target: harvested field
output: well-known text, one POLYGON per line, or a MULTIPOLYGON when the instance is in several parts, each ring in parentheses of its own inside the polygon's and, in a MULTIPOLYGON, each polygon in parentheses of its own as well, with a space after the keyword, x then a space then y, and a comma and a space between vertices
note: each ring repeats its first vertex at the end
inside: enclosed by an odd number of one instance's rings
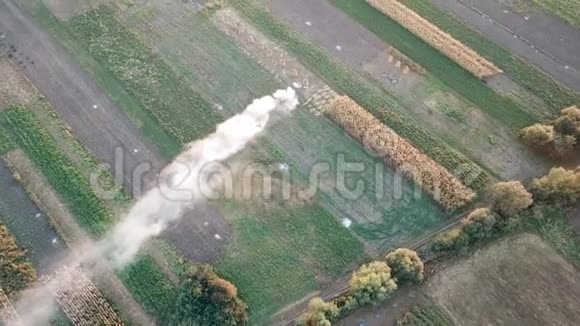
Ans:
POLYGON ((366 0, 369 4, 396 21, 404 27, 444 54, 480 79, 485 79, 501 73, 502 71, 493 64, 478 54, 473 50, 441 30, 436 26, 396 0, 366 0))
POLYGON ((580 311, 577 304, 580 299, 580 275, 577 269, 565 260, 553 249, 535 235, 526 234, 507 239, 478 251, 471 257, 437 273, 429 283, 427 292, 449 315, 456 325, 576 325, 580 317, 580 311))
POLYGON ((0 289, 0 322, 12 321, 18 318, 17 314, 12 305, 9 299, 1 288, 0 289))
POLYGON ((230 8, 226 8, 219 11, 214 15, 213 19, 216 24, 224 33, 232 38, 245 50, 246 54, 252 57, 263 67, 283 83, 291 85, 295 83, 300 86, 298 90, 299 94, 306 98, 310 98, 317 92, 326 86, 323 82, 283 48, 278 44, 270 40, 262 33, 250 24, 243 18, 230 8))
POLYGON ((406 176, 418 184, 438 202, 448 210, 454 210, 465 205, 473 200, 476 194, 448 171, 418 150, 411 144, 386 127, 377 119, 349 98, 343 95, 330 105, 325 112, 330 118, 340 125, 352 136, 364 144, 368 145, 382 157, 394 168, 401 171, 406 176))
POLYGON ((123 324, 109 303, 89 278, 86 277, 79 266, 65 266, 56 271, 51 275, 43 279, 49 286, 58 303, 68 318, 72 321, 74 325, 86 326, 90 325, 119 326, 123 324))

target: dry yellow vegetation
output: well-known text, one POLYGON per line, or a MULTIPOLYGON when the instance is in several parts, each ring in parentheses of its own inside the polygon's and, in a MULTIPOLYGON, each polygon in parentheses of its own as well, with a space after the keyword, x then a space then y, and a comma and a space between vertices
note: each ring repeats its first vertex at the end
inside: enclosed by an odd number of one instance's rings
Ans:
POLYGON ((384 125, 370 113, 346 96, 341 96, 330 105, 325 112, 330 118, 345 129, 350 135, 376 152, 389 164, 419 185, 446 209, 453 210, 467 204, 475 198, 475 192, 461 183, 458 179, 443 167, 417 149, 409 142, 384 125))
POLYGON ((81 326, 87 325, 119 326, 124 324, 102 294, 92 282, 82 271, 78 266, 69 267, 65 266, 57 271, 45 280, 49 286, 52 293, 65 314, 71 320, 73 324, 81 326))
POLYGON ((394 0, 366 0, 368 4, 372 6, 386 15, 439 51, 477 77, 481 79, 488 78, 503 72, 491 62, 479 55, 476 51, 466 46, 450 35, 444 32, 435 25, 419 15, 415 12, 398 1, 394 0))
POLYGON ((14 309, 9 299, 1 288, 0 289, 0 323, 15 320, 17 317, 16 311, 14 309))

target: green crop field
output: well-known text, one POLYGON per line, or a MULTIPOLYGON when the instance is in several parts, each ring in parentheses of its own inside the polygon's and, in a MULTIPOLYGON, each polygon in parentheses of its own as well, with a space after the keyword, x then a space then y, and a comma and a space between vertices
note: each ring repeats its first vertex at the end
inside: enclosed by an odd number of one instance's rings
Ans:
POLYGON ((543 8, 560 17, 571 24, 580 27, 580 0, 532 0, 535 4, 543 8))
POLYGON ((284 207, 260 210, 253 208, 249 210, 236 206, 227 215, 231 217, 236 234, 235 240, 229 245, 225 254, 217 265, 219 273, 235 283, 242 296, 249 306, 253 324, 263 324, 274 313, 286 304, 301 298, 307 293, 318 289, 319 283, 328 282, 349 270, 354 265, 364 259, 363 246, 348 230, 340 226, 335 218, 319 207, 311 206, 296 208, 284 207))
POLYGON ((447 12, 441 10, 433 5, 430 1, 412 0, 404 0, 405 4, 449 34, 472 48, 480 54, 493 62, 497 65, 519 84, 525 88, 531 93, 541 98, 549 107, 551 114, 558 113, 561 109, 580 102, 580 96, 563 86, 553 80, 534 67, 488 39, 484 36, 466 25, 447 12))
POLYGON ((391 19, 369 5, 363 0, 333 0, 332 3, 387 43, 393 46, 417 63, 423 66, 426 70, 463 97, 474 104, 499 122, 511 128, 515 132, 536 122, 535 118, 523 108, 510 98, 504 97, 496 93, 480 80, 416 36, 391 19))
POLYGON ((181 151, 181 145, 174 136, 161 129, 157 121, 139 101, 129 91, 124 89, 122 84, 113 74, 106 65, 103 65, 92 57, 90 52, 72 35, 63 22, 56 18, 45 5, 42 1, 36 0, 21 0, 21 2, 35 19, 37 23, 53 36, 63 46, 71 53, 74 59, 95 81, 108 95, 118 107, 125 112, 134 123, 153 144, 157 145, 158 150, 165 158, 169 159, 173 157, 181 151))
MULTIPOLYGON (((468 172, 458 176, 475 189, 480 189, 484 187, 489 177, 488 173, 464 156, 417 124, 411 117, 402 112, 406 111, 393 96, 380 89, 361 76, 335 61, 320 47, 304 39, 296 32, 251 1, 230 0, 230 3, 263 33, 282 45, 304 65, 336 90, 349 96, 359 104, 371 112, 380 120, 410 141, 440 164, 452 171, 456 171, 459 167, 468 172), (477 180, 469 179, 466 175, 477 175, 477 180)), ((520 121, 519 124, 525 124, 529 122, 520 121)))
POLYGON ((105 6, 101 7, 79 16, 74 17, 67 21, 67 25, 73 34, 89 51, 94 58, 109 69, 121 83, 127 91, 140 101, 152 116, 156 118, 162 128, 175 136, 182 144, 203 137, 211 132, 217 122, 221 121, 221 117, 208 101, 189 87, 186 83, 175 75, 172 69, 168 66, 157 56, 152 54, 150 50, 122 25, 116 19, 112 10, 105 6))
MULTIPOLYGON (((41 124, 32 111, 20 106, 14 106, 1 113, 0 117, 1 126, 9 131, 17 147, 21 148, 40 170, 83 228, 95 237, 102 235, 112 224, 114 220, 111 214, 92 190, 88 182, 60 150, 55 141, 41 124)), ((143 257, 123 271, 122 278, 129 290, 141 304, 157 318, 162 319, 162 307, 166 307, 168 294, 164 297, 158 294, 164 291, 170 292, 164 284, 168 284, 159 267, 148 257, 143 257), (150 283, 139 280, 153 280, 159 284, 159 288, 151 287, 150 283)))
POLYGON ((2 128, 0 128, 0 155, 2 155, 14 148, 14 145, 7 132, 2 128))
POLYGON ((449 316, 438 306, 434 304, 430 304, 426 305, 418 305, 413 307, 410 311, 405 314, 395 322, 395 326, 450 326, 454 325, 449 316))

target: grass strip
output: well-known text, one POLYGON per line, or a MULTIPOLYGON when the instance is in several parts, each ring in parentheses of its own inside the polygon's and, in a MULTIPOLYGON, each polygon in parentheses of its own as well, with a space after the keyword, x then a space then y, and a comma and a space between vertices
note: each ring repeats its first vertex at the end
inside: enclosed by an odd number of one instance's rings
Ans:
POLYGON ((230 3, 263 33, 284 46, 287 51, 300 60, 300 62, 340 93, 346 94, 374 115, 382 122, 410 141, 428 155, 452 172, 462 171, 459 176, 465 184, 474 189, 480 189, 484 187, 489 177, 488 173, 472 161, 423 128, 409 116, 402 112, 406 111, 394 97, 375 86, 358 74, 331 58, 329 54, 314 43, 307 41, 285 24, 279 21, 269 12, 259 7, 251 1, 230 0, 230 3))
POLYGON ((102 235, 112 223, 111 217, 92 190, 87 180, 76 170, 72 164, 60 150, 55 142, 36 118, 32 112, 21 106, 12 106, 4 112, 8 128, 12 133, 15 142, 31 159, 40 169, 50 184, 59 194, 72 213, 76 216, 79 223, 84 229, 94 236, 102 235))
POLYGON ((202 138, 211 132, 217 123, 221 122, 222 118, 206 100, 187 86, 188 84, 176 75, 171 68, 161 58, 154 54, 133 34, 117 20, 112 9, 106 6, 102 5, 96 9, 70 19, 67 23, 68 28, 85 47, 93 57, 110 71, 119 81, 125 90, 138 100, 151 116, 155 117, 162 129, 171 134, 182 143, 186 143, 196 139, 202 138))
POLYGON ((511 128, 515 132, 520 129, 535 123, 536 119, 517 104, 514 100, 497 94, 482 81, 413 34, 404 28, 395 21, 369 5, 363 0, 332 0, 333 4, 387 43, 393 46, 417 63, 422 66, 431 74, 436 77, 444 84, 488 114, 489 116, 511 128))
POLYGON ((565 21, 580 28, 580 0, 532 0, 534 4, 544 9, 561 18, 565 21))
POLYGON ((564 108, 580 102, 580 95, 560 84, 533 66, 527 63, 507 50, 496 44, 488 39, 480 33, 472 29, 464 23, 460 21, 451 14, 438 8, 431 1, 417 0, 403 0, 405 4, 443 30, 462 42, 475 50, 484 57, 492 61, 497 65, 515 81, 530 92, 543 100, 555 114, 564 108))

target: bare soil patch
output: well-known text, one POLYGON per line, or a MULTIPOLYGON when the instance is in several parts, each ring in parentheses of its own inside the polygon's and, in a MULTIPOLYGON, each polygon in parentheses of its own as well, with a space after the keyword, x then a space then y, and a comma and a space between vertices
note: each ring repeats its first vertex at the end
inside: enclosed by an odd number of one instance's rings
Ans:
MULTIPOLYGON (((21 73, 18 68, 11 63, 7 58, 2 56, 2 39, 0 39, 0 110, 10 105, 17 104, 21 104, 25 105, 29 103, 37 97, 37 92, 29 81, 21 73)), ((7 51, 11 51, 6 44, 7 51)))
POLYGON ((451 317, 456 325, 576 325, 580 317, 580 310, 577 303, 580 299, 580 273, 569 263, 538 237, 533 235, 526 234, 504 240, 477 252, 471 257, 437 273, 428 285, 427 292, 451 317))

